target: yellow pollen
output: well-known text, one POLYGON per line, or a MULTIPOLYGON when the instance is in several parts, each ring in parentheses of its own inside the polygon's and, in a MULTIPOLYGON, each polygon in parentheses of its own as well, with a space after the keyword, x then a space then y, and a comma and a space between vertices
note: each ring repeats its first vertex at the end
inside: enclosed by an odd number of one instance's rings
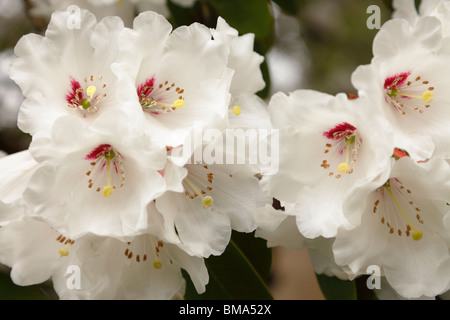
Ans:
POLYGON ((232 112, 237 116, 239 116, 241 113, 241 109, 240 107, 236 105, 236 106, 233 107, 233 111, 232 112))
POLYGON ((398 201, 394 195, 390 187, 386 185, 385 186, 391 197, 394 201, 396 205, 402 214, 414 231, 412 235, 413 239, 417 241, 421 239, 423 235, 422 231, 419 230, 415 228, 414 224, 412 222, 406 214, 398 201))
POLYGON ((213 198, 211 196, 207 196, 202 199, 202 204, 203 208, 206 208, 204 209, 211 207, 213 204, 213 198))
POLYGON ((417 241, 421 239, 422 239, 423 235, 423 233, 419 230, 415 230, 412 235, 412 238, 417 241))
POLYGON ((92 98, 94 94, 95 94, 97 89, 96 87, 92 85, 93 86, 89 86, 86 90, 86 92, 90 99, 91 98, 92 98))
POLYGON ((68 244, 67 246, 59 248, 58 251, 59 252, 61 256, 67 256, 69 255, 68 244))
POLYGON ((348 164, 346 162, 342 162, 344 163, 339 164, 337 168, 339 172, 344 173, 348 172, 350 168, 348 164))
POLYGON ((154 260, 153 263, 153 267, 156 269, 161 269, 162 267, 162 262, 159 260, 154 260))
POLYGON ((112 186, 108 185, 103 188, 102 193, 105 198, 107 198, 111 196, 114 190, 114 188, 112 186))
POLYGON ((422 98, 422 101, 426 103, 431 102, 434 98, 434 94, 430 91, 425 91, 422 95, 421 100, 422 98))
POLYGON ((178 109, 179 109, 183 108, 185 103, 184 100, 176 100, 175 102, 174 100, 173 106, 178 109))

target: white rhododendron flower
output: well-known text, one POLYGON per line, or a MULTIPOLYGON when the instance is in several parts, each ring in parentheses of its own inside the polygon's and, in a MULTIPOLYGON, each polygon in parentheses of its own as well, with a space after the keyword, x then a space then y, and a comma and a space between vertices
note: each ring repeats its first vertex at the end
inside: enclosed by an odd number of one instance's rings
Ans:
MULTIPOLYGON (((260 68, 263 58, 253 50, 253 35, 238 36, 237 31, 229 26, 223 19, 219 18, 216 29, 210 29, 215 41, 223 44, 228 56, 227 67, 234 70, 230 91, 233 100, 228 112, 229 120, 217 124, 217 128, 214 132, 223 135, 207 145, 199 146, 194 142, 193 147, 199 149, 204 153, 213 150, 215 154, 212 161, 191 161, 185 165, 179 163, 186 171, 187 176, 183 177, 181 190, 175 190, 166 193, 156 200, 156 206, 164 217, 167 227, 176 230, 182 244, 186 251, 206 257, 213 255, 220 255, 225 249, 229 242, 232 229, 241 232, 251 232, 255 230, 256 225, 253 219, 253 211, 272 200, 259 188, 255 170, 250 166, 244 165, 222 164, 227 156, 223 139, 226 133, 219 129, 232 128, 271 127, 266 105, 254 94, 265 86, 260 68), (234 105, 235 99, 238 105, 234 105)), ((170 156, 173 160, 175 151, 181 151, 182 147, 171 148, 170 156)), ((258 142, 253 140, 249 144, 258 142)), ((204 127, 205 132, 209 129, 204 127)), ((195 149, 194 155, 198 153, 195 149)))
POLYGON ((433 156, 448 157, 450 153, 450 147, 448 138, 450 121, 450 114, 448 106, 450 102, 450 96, 447 89, 450 72, 447 54, 437 54, 442 47, 442 27, 440 21, 433 17, 423 17, 412 27, 406 20, 398 19, 392 20, 385 23, 375 38, 373 46, 374 56, 371 64, 358 67, 352 77, 352 81, 360 96, 367 97, 372 103, 366 112, 379 112, 379 108, 391 124, 395 132, 394 139, 395 146, 408 152, 411 157, 417 161, 428 159, 433 156))
POLYGON ((445 37, 450 36, 450 2, 447 0, 422 0, 417 11, 415 5, 415 0, 394 0, 393 3, 394 11, 392 17, 404 19, 414 25, 419 21, 420 17, 426 16, 430 16, 438 18, 443 25, 443 36, 445 37))
POLYGON ((270 127, 270 122, 265 102, 257 97, 255 94, 265 88, 265 84, 260 67, 265 58, 253 50, 255 34, 247 34, 239 36, 238 31, 230 26, 223 18, 219 17, 215 28, 211 29, 212 36, 215 40, 225 44, 228 54, 228 60, 227 67, 234 71, 230 89, 231 98, 229 110, 230 120, 229 127, 252 128, 270 127))
POLYGON ((199 23, 195 23, 190 26, 182 26, 174 30, 169 22, 162 16, 153 12, 143 12, 135 19, 133 29, 125 29, 120 38, 120 55, 119 62, 115 64, 114 69, 120 79, 121 99, 134 102, 135 108, 141 110, 138 119, 144 119, 148 135, 158 136, 161 144, 165 146, 176 147, 182 143, 187 135, 174 134, 183 130, 188 134, 196 122, 200 122, 204 128, 213 127, 225 119, 228 113, 229 93, 232 70, 227 68, 227 55, 224 45, 217 41, 212 40, 209 29, 199 23))
POLYGON ((111 70, 111 65, 117 57, 118 36, 124 27, 121 19, 117 17, 106 18, 98 23, 95 18, 90 12, 83 10, 81 14, 81 30, 67 28, 66 23, 69 18, 69 13, 64 11, 54 14, 44 37, 39 35, 31 34, 22 37, 15 48, 15 52, 18 57, 13 63, 10 70, 10 76, 20 87, 26 98, 19 110, 18 125, 21 130, 32 135, 39 133, 49 133, 56 119, 68 115, 83 119, 88 123, 92 123, 104 113, 115 109, 128 110, 125 104, 117 99, 117 80, 111 70))
POLYGON ((357 190, 364 190, 368 193, 373 188, 380 184, 380 178, 388 172, 390 158, 394 149, 389 127, 382 117, 374 113, 369 120, 365 115, 364 110, 370 102, 362 98, 350 100, 343 94, 332 96, 309 90, 298 90, 287 96, 282 93, 274 94, 269 105, 273 126, 280 129, 280 161, 278 174, 264 175, 261 182, 263 189, 276 198, 282 201, 294 203, 299 231, 306 237, 313 238, 320 236, 334 237, 339 227, 351 228, 359 224, 363 208, 361 198, 354 199, 357 190))
POLYGON ((433 297, 447 289, 450 279, 449 231, 444 222, 448 217, 449 208, 447 203, 450 196, 450 168, 446 161, 439 159, 433 159, 426 163, 416 164, 408 157, 403 157, 395 162, 390 176, 382 186, 372 192, 367 199, 366 206, 361 225, 352 230, 341 230, 336 237, 333 249, 336 261, 340 265, 347 266, 356 274, 364 274, 369 266, 374 265, 379 266, 390 285, 402 296, 408 298, 417 298, 423 296, 433 297))
MULTIPOLYGON (((376 293, 380 299, 434 299, 450 289, 450 95, 447 89, 450 78, 450 0, 422 0, 418 9, 414 0, 393 0, 393 18, 385 23, 373 39, 373 60, 354 69, 351 80, 357 95, 323 93, 302 88, 288 93, 278 92, 265 100, 260 98, 266 85, 262 70, 265 57, 254 50, 256 34, 242 34, 219 15, 229 13, 224 5, 193 0, 29 0, 25 5, 36 27, 49 24, 44 34, 27 34, 18 41, 8 75, 18 85, 24 97, 19 108, 18 128, 32 137, 28 150, 8 155, 0 152, 0 262, 10 269, 13 282, 22 286, 39 284, 51 280, 60 299, 183 299, 191 283, 199 294, 205 292, 210 276, 204 259, 224 254, 234 232, 250 233, 265 240, 269 248, 280 246, 307 250, 315 273, 349 281, 369 274, 372 266, 379 267, 383 290, 376 293), (209 22, 178 26, 179 22, 198 19, 209 22)), ((211 263, 211 274, 221 285, 228 286, 211 263)))
POLYGON ((28 150, 26 150, 13 154, 4 156, 0 158, 0 201, 1 201, 7 204, 12 204, 21 202, 23 193, 27 187, 30 179, 34 173, 41 165, 33 158, 28 150))
POLYGON ((77 239, 71 239, 51 228, 45 223, 28 218, 19 218, 0 229, 0 260, 11 268, 11 278, 16 284, 24 286, 38 284, 51 279, 58 296, 62 299, 170 299, 177 298, 186 285, 181 272, 182 267, 188 272, 199 293, 203 293, 208 279, 208 274, 202 258, 189 256, 176 246, 161 241, 157 236, 150 234, 143 234, 127 242, 112 238, 100 237, 89 234, 77 239))
POLYGON ((94 127, 89 128, 83 119, 71 117, 60 118, 55 124, 52 137, 36 137, 30 147, 31 153, 42 164, 31 178, 24 194, 25 201, 33 207, 35 215, 45 219, 56 229, 72 237, 77 237, 87 232, 91 232, 100 235, 131 235, 146 227, 146 207, 149 202, 163 193, 166 189, 166 182, 159 171, 164 168, 166 160, 166 150, 150 144, 148 138, 138 134, 133 134, 126 117, 120 112, 109 112, 110 117, 106 117, 94 127))
POLYGON ((265 88, 265 84, 260 67, 264 58, 253 50, 254 38, 254 34, 246 34, 242 36, 238 36, 237 30, 229 26, 224 19, 219 17, 216 29, 210 29, 215 40, 225 43, 228 50, 228 67, 234 71, 230 89, 231 98, 229 107, 227 128, 263 128, 267 129, 272 128, 268 111, 267 103, 256 95, 260 91, 265 88))

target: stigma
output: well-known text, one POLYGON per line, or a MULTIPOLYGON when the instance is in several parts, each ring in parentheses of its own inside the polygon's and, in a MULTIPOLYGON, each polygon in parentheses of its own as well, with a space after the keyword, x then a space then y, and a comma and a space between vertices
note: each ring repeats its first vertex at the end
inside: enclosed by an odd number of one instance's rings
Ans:
POLYGON ((241 114, 241 110, 240 106, 236 105, 233 108, 229 109, 229 112, 235 114, 233 115, 240 116, 241 114))

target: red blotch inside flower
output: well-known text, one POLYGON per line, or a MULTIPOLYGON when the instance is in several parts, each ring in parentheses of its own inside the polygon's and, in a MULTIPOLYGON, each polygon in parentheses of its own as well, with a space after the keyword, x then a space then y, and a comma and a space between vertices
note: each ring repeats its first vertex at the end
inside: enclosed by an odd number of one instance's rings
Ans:
POLYGON ((137 94, 141 103, 145 100, 149 98, 150 94, 153 92, 154 88, 155 81, 155 77, 151 77, 153 78, 148 79, 137 87, 137 94))
POLYGON ((389 77, 385 79, 384 85, 384 89, 395 88, 402 86, 407 80, 410 75, 411 75, 411 71, 407 71, 409 72, 405 72, 394 75, 389 77))
POLYGON ((323 133, 324 136, 329 139, 336 140, 337 140, 344 137, 352 135, 357 129, 357 128, 350 124, 345 122, 342 123, 337 125, 332 129, 323 133))
POLYGON ((112 148, 112 146, 108 144, 102 144, 92 150, 85 158, 87 160, 94 160, 101 156, 103 156, 106 152, 111 150, 112 148))
POLYGON ((81 87, 80 83, 73 78, 71 76, 70 80, 71 88, 68 94, 65 96, 66 100, 69 104, 73 104, 75 102, 80 102, 83 98, 83 91, 81 87))

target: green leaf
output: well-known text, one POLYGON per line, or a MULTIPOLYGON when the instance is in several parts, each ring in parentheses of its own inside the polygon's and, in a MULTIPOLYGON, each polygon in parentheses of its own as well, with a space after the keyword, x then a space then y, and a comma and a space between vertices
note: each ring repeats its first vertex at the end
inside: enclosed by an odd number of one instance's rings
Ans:
POLYGON ((269 277, 271 264, 271 249, 267 248, 266 241, 259 238, 255 238, 253 233, 247 234, 234 232, 231 240, 224 253, 219 256, 213 256, 205 260, 208 270, 210 278, 204 294, 198 295, 195 290, 188 276, 186 276, 187 282, 187 288, 185 298, 188 300, 272 300, 273 298, 266 284, 269 277))
POLYGON ((331 277, 324 275, 316 275, 322 292, 327 300, 356 300, 357 296, 355 281, 343 280, 336 277, 331 277))
POLYGON ((188 26, 195 22, 198 22, 207 26, 211 28, 216 26, 217 20, 217 16, 215 12, 211 9, 207 2, 202 1, 198 1, 191 7, 186 8, 178 5, 169 0, 167 1, 167 5, 171 14, 170 21, 175 28, 184 25, 188 26))
POLYGON ((298 12, 300 8, 300 0, 272 0, 286 13, 292 15, 297 15, 298 12))
POLYGON ((251 33, 255 34, 255 41, 260 49, 258 52, 264 55, 273 44, 275 39, 274 24, 274 19, 270 10, 270 1, 264 0, 212 0, 207 1, 219 17, 220 16, 226 20, 229 25, 238 30, 241 35, 244 34, 251 33))
POLYGON ((417 10, 418 12, 421 4, 421 0, 415 0, 415 6, 417 10))

